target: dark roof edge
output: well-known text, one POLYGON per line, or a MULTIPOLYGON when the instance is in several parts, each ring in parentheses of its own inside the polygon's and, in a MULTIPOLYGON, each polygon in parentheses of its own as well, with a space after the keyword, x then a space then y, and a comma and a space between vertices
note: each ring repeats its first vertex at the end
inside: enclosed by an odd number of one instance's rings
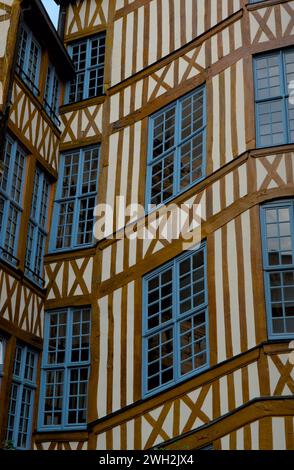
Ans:
POLYGON ((60 37, 49 16, 45 8, 40 0, 30 0, 28 2, 32 9, 32 11, 37 10, 37 12, 41 17, 41 21, 44 20, 44 26, 47 30, 47 34, 49 34, 50 38, 50 42, 47 49, 54 51, 54 56, 58 58, 57 68, 62 68, 62 74, 65 78, 69 78, 73 76, 75 72, 74 65, 60 37), (52 39, 53 43, 50 43, 52 39))
POLYGON ((73 3, 73 0, 54 0, 56 4, 57 3, 59 5, 63 5, 65 6, 69 4, 69 3, 73 3))

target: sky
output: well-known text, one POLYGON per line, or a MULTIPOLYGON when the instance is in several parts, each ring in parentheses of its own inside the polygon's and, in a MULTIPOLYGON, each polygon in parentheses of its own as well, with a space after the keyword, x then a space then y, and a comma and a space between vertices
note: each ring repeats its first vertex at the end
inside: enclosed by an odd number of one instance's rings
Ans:
POLYGON ((54 0, 42 0, 42 2, 50 17, 55 27, 57 27, 58 19, 59 8, 57 4, 56 4, 54 0))

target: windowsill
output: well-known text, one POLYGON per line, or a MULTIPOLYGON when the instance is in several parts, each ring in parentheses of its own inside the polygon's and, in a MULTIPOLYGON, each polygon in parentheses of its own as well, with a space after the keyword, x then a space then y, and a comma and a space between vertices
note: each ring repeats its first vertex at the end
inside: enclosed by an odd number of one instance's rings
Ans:
POLYGON ((92 243, 91 245, 83 246, 74 248, 59 250, 51 250, 45 254, 44 259, 45 261, 49 261, 48 259, 52 260, 52 262, 54 257, 58 258, 60 257, 65 260, 65 259, 70 258, 68 259, 74 258, 77 253, 80 254, 81 252, 83 257, 86 254, 92 255, 94 252, 96 245, 96 243, 92 243))
POLYGON ((272 334, 268 334, 269 343, 270 342, 274 344, 276 342, 278 343, 282 341, 289 341, 290 344, 294 338, 294 333, 290 334, 287 334, 275 335, 271 333, 272 334))
POLYGON ((166 206, 167 206, 174 202, 181 196, 187 192, 191 189, 199 184, 207 178, 206 174, 200 178, 186 187, 182 190, 173 195, 160 204, 150 210, 148 209, 148 205, 152 205, 152 203, 148 202, 149 203, 145 205, 145 213, 146 217, 157 211, 159 211, 166 206))
POLYGON ((103 104, 106 98, 106 94, 86 99, 72 103, 65 104, 60 107, 60 114, 64 114, 68 112, 76 110, 81 110, 79 109, 84 108, 95 105, 103 104))
POLYGON ((290 0, 266 0, 264 1, 260 0, 259 2, 255 3, 247 3, 247 10, 250 11, 256 10, 260 9, 265 8, 276 5, 277 4, 286 3, 290 0))
POLYGON ((53 127, 59 138, 61 134, 61 131, 50 117, 46 111, 44 104, 41 100, 41 98, 35 95, 31 89, 25 82, 17 72, 16 72, 15 76, 17 84, 27 93, 30 99, 39 111, 41 112, 42 116, 47 122, 49 124, 53 127))
POLYGON ((7 271, 14 277, 18 280, 23 282, 27 287, 31 288, 36 291, 37 291, 38 295, 43 296, 41 297, 45 296, 46 292, 46 288, 41 288, 38 284, 34 283, 27 275, 26 276, 23 270, 17 266, 15 266, 11 263, 10 263, 1 257, 0 258, 0 269, 3 268, 7 271))
POLYGON ((252 157, 257 157, 267 155, 271 155, 275 154, 292 152, 294 151, 294 141, 293 143, 289 143, 276 146, 264 147, 257 147, 254 149, 250 150, 252 157))
POLYGON ((191 372, 191 373, 185 375, 182 379, 175 382, 175 381, 166 385, 149 392, 143 391, 142 394, 142 400, 147 400, 161 393, 167 392, 168 391, 175 387, 177 387, 183 383, 196 377, 200 375, 210 369, 210 365, 206 364, 200 368, 191 372))
POLYGON ((46 428, 42 427, 38 428, 35 432, 35 434, 50 434, 54 433, 55 434, 67 432, 71 433, 87 431, 87 423, 82 425, 73 427, 50 427, 46 428))

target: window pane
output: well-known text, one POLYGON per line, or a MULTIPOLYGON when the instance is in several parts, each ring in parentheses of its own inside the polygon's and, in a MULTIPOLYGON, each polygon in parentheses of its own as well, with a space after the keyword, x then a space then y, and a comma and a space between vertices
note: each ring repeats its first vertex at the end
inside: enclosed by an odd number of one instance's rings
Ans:
POLYGON ((90 193, 92 192, 96 193, 97 189, 98 181, 98 171, 99 155, 99 151, 98 147, 85 151, 84 156, 83 168, 82 194, 90 193))
POLYGON ((88 390, 90 355, 91 313, 90 308, 75 308, 57 312, 48 313, 49 318, 48 327, 45 331, 45 344, 46 348, 42 365, 43 371, 43 381, 45 388, 45 394, 43 404, 43 414, 42 421, 44 426, 58 427, 60 429, 67 428, 86 423, 87 419, 87 400, 88 390))
POLYGON ((60 364, 65 362, 66 341, 67 327, 67 311, 60 311, 62 312, 51 313, 49 317, 49 330, 48 347, 47 364, 60 364))
POLYGON ((294 85, 294 51, 292 50, 288 51, 286 51, 284 55, 285 64, 286 74, 286 80, 288 88, 288 93, 289 91, 289 85, 294 85))
POLYGON ((274 55, 264 56, 260 58, 255 59, 256 73, 256 77, 257 81, 256 86, 256 93, 258 99, 262 99, 273 98, 279 96, 282 92, 281 88, 280 69, 280 54, 278 53, 274 55))
POLYGON ((270 208, 265 210, 267 244, 268 260, 269 265, 273 266, 284 265, 291 265, 293 262, 293 247, 291 235, 291 208, 286 206, 287 207, 282 207, 270 208))
POLYGON ((206 302, 205 292, 205 288, 204 255, 204 250, 202 249, 191 256, 179 263, 179 273, 180 277, 179 284, 179 314, 185 314, 202 306, 206 302))
POLYGON ((74 153, 63 155, 64 167, 62 175, 62 187, 58 196, 57 194, 57 210, 59 210, 57 232, 56 245, 56 249, 69 248, 93 243, 94 213, 98 185, 99 165, 99 155, 100 149, 99 146, 77 151, 74 153))
POLYGON ((173 189, 174 181, 174 154, 166 156, 157 163, 153 165, 152 170, 151 195, 151 204, 158 205, 162 203, 171 197, 174 193, 173 189))
POLYGON ((36 372, 37 354, 23 345, 17 344, 14 361, 13 378, 9 399, 9 410, 7 431, 6 436, 6 440, 12 441, 13 445, 20 449, 26 449, 30 447, 31 431, 31 423, 33 408, 35 382, 36 378, 36 372))
POLYGON ((144 356, 146 360, 144 383, 148 393, 166 385, 178 383, 188 374, 208 365, 208 347, 206 283, 205 262, 205 248, 203 244, 199 249, 175 260, 146 278, 144 285, 146 290, 143 302, 143 308, 145 315, 145 320, 143 324, 143 330, 144 356))
POLYGON ((150 126, 151 132, 149 146, 148 169, 148 177, 147 182, 150 186, 149 188, 150 194, 148 203, 154 205, 159 205, 165 202, 197 181, 204 176, 205 142, 206 138, 205 95, 205 87, 198 87, 192 94, 180 99, 173 104, 165 108, 159 113, 150 119, 150 126))
POLYGON ((75 78, 69 85, 69 103, 101 95, 104 90, 104 73, 105 51, 105 34, 101 34, 101 35, 73 45, 71 51, 72 58, 76 69, 77 74, 75 78))
POLYGON ((18 394, 20 387, 19 385, 13 384, 12 384, 10 396, 9 401, 9 405, 8 422, 7 427, 6 440, 14 442, 15 441, 14 436, 17 435, 16 427, 17 425, 17 405, 19 398, 18 399, 18 394))
POLYGON ((183 140, 190 136, 196 132, 200 131, 204 124, 204 90, 205 89, 201 88, 192 95, 182 100, 181 105, 181 139, 183 140))
POLYGON ((44 410, 44 419, 43 423, 47 426, 56 426, 61 425, 62 421, 63 398, 64 374, 63 370, 55 370, 51 371, 47 371, 45 375, 45 387, 44 410))
POLYGON ((157 158, 170 149, 174 146, 175 142, 175 119, 176 107, 174 106, 161 114, 154 119, 153 124, 153 158, 157 158))
POLYGON ((294 326, 293 322, 294 316, 294 271, 290 271, 285 271, 269 273, 269 282, 271 295, 270 299, 271 305, 272 329, 274 334, 294 334, 294 326))
POLYGON ((190 185, 194 182, 198 180, 203 176, 202 166, 203 162, 204 146, 204 134, 199 134, 191 140, 182 145, 180 150, 181 156, 181 172, 180 176, 181 180, 181 190, 190 185))
POLYGON ((173 329, 169 328, 164 330, 148 339, 148 380, 147 389, 150 391, 173 380, 174 376, 173 370, 174 364, 174 360, 173 353, 174 347, 173 343, 174 339, 173 329))
POLYGON ((79 164, 79 152, 77 152, 72 154, 68 154, 64 156, 64 168, 63 172, 62 193, 62 198, 66 198, 71 197, 76 195, 77 189, 78 176, 79 164))
POLYGON ((19 47, 18 52, 18 58, 17 62, 20 69, 23 69, 24 67, 25 59, 27 44, 28 36, 27 32, 23 27, 21 30, 21 34, 19 47))
POLYGON ((72 231, 74 212, 75 207, 73 202, 64 203, 60 204, 58 225, 57 232, 56 248, 70 248, 72 241, 72 231))
POLYGON ((90 309, 77 309, 73 312, 72 331, 72 341, 71 362, 88 362, 90 359, 90 332, 91 322, 90 313, 90 309))
POLYGON ((75 369, 71 369, 70 372, 69 391, 68 414, 68 424, 81 424, 86 423, 87 419, 87 404, 88 382, 88 368, 79 368, 75 369))
POLYGON ((32 40, 30 49, 29 54, 29 60, 28 64, 27 73, 28 76, 30 81, 34 84, 36 84, 38 65, 39 67, 39 56, 40 52, 39 48, 34 40, 32 40))
POLYGON ((187 374, 206 364, 207 360, 206 323, 206 313, 204 311, 180 323, 180 353, 181 375, 187 374))
POLYGON ((279 145, 285 143, 287 139, 286 134, 286 129, 283 116, 284 112, 284 106, 283 99, 279 101, 269 101, 264 103, 260 103, 257 105, 257 109, 259 124, 258 130, 259 140, 261 146, 266 146, 279 145))
POLYGON ((4 250, 1 254, 5 259, 14 265, 18 265, 17 252, 17 246, 21 213, 22 212, 23 196, 22 192, 23 188, 25 168, 25 155, 23 151, 16 141, 14 141, 8 136, 5 143, 4 162, 4 171, 2 180, 0 186, 3 192, 0 199, 1 245, 4 250))
POLYGON ((43 258, 45 251, 45 245, 47 233, 47 221, 49 201, 49 195, 50 185, 43 171, 37 166, 34 179, 34 186, 28 231, 26 251, 26 260, 25 264, 28 276, 41 286, 43 285, 42 279, 43 273, 43 258))
POLYGON ((148 319, 147 317, 148 327, 149 330, 163 325, 171 320, 173 315, 172 311, 173 297, 172 281, 173 281, 173 268, 168 268, 149 280, 148 281, 148 304, 147 311, 148 319))
POLYGON ((24 387, 23 389, 22 396, 20 413, 19 426, 17 442, 17 447, 21 448, 25 448, 30 447, 30 441, 29 430, 32 410, 33 398, 33 392, 31 389, 24 387))
POLYGON ((259 146, 275 146, 293 142, 294 140, 294 106, 291 102, 290 96, 293 97, 294 85, 294 53, 293 49, 285 49, 277 52, 255 57, 255 71, 256 79, 255 83, 257 126, 257 141, 259 146))

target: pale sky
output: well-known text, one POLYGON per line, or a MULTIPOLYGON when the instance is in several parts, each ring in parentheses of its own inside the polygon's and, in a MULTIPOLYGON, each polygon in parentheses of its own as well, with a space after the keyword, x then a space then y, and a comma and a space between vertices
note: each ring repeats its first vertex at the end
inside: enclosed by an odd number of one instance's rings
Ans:
POLYGON ((58 23, 58 18, 59 8, 57 4, 56 4, 54 0, 42 0, 42 2, 56 28, 58 23))

